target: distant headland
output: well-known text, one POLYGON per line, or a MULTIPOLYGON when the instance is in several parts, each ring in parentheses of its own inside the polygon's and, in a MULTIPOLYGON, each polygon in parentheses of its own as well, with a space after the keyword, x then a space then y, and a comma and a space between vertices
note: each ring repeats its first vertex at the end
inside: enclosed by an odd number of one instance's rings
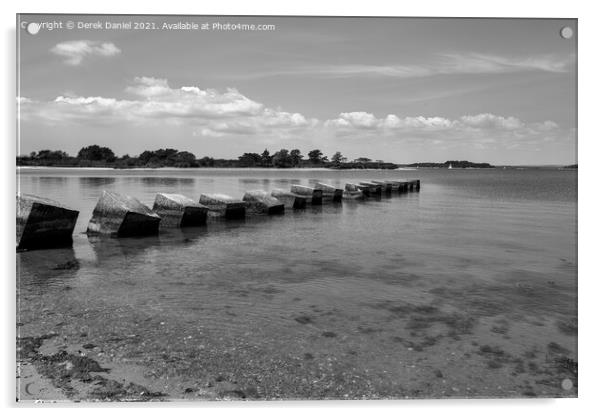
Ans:
POLYGON ((305 155, 298 149, 281 149, 273 153, 266 149, 260 153, 244 153, 236 159, 225 159, 206 156, 199 158, 190 152, 170 148, 144 151, 136 156, 125 155, 118 157, 110 148, 92 145, 81 148, 76 156, 71 156, 67 152, 59 150, 42 150, 25 155, 17 156, 16 161, 17 166, 56 167, 81 167, 125 169, 140 168, 275 168, 311 168, 348 169, 386 169, 409 168, 450 168, 454 169, 471 168, 495 168, 492 164, 453 160, 441 163, 433 162, 424 162, 408 164, 399 164, 362 157, 350 160, 337 150, 329 159, 320 149, 313 149, 305 155))
POLYGON ((260 153, 244 153, 236 159, 223 159, 206 156, 199 158, 190 152, 170 148, 144 151, 136 156, 125 155, 118 157, 110 148, 93 145, 81 148, 75 157, 61 150, 42 150, 25 155, 17 156, 16 161, 17 166, 74 167, 97 167, 121 169, 136 168, 201 168, 205 167, 220 168, 311 168, 352 169, 398 169, 398 164, 362 157, 350 161, 341 152, 337 151, 329 158, 319 149, 310 150, 305 156, 299 149, 281 149, 273 153, 266 149, 260 153))

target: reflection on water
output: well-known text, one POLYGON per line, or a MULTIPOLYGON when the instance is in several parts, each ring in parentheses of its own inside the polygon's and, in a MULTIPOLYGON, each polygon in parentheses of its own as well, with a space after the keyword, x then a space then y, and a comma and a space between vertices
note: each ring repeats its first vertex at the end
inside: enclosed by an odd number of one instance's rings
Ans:
POLYGON ((168 386, 175 374, 191 383, 206 375, 226 375, 242 385, 255 385, 264 397, 374 397, 498 395, 520 390, 527 381, 537 394, 562 394, 555 369, 546 360, 552 342, 569 351, 562 354, 575 358, 576 280, 576 173, 567 171, 462 171, 432 170, 411 172, 253 171, 220 173, 189 171, 115 174, 72 172, 58 180, 44 181, 32 172, 20 178, 22 191, 52 198, 81 211, 73 249, 17 253, 22 319, 43 334, 56 324, 48 309, 70 320, 61 330, 63 336, 76 338, 84 325, 95 343, 114 350, 115 359, 133 360, 160 374, 160 368, 169 368, 168 386), (239 222, 215 222, 203 227, 166 231, 155 237, 125 239, 89 238, 82 234, 98 197, 105 187, 134 196, 151 205, 157 192, 180 193, 196 199, 201 192, 220 192, 241 198, 245 190, 285 188, 295 183, 327 182, 339 187, 350 181, 419 177, 423 185, 420 192, 318 206, 273 217, 265 216, 239 222), (114 346, 114 333, 136 335, 138 342, 114 346), (517 363, 529 356, 522 370, 517 363))
POLYGON ((42 250, 36 250, 20 253, 17 257, 17 265, 18 287, 35 291, 54 286, 61 287, 69 283, 69 281, 75 278, 80 267, 79 261, 76 257, 73 248, 65 248, 42 250))
POLYGON ((78 179, 80 183, 81 188, 85 189, 89 188, 102 187, 108 187, 116 182, 116 178, 112 177, 80 177, 78 179))
POLYGON ((269 179, 263 178, 265 179, 249 178, 239 178, 239 183, 243 185, 252 185, 256 184, 265 186, 269 186, 272 181, 269 179))
POLYGON ((129 262, 136 258, 161 245, 161 241, 158 236, 150 236, 137 238, 133 237, 127 238, 114 238, 107 236, 88 236, 88 240, 96 257, 99 267, 103 267, 103 264, 110 264, 116 261, 124 261, 129 262))
POLYGON ((189 186, 194 184, 194 179, 190 178, 182 178, 160 177, 144 177, 140 178, 128 178, 134 182, 137 182, 145 186, 182 186, 189 186))
POLYGON ((40 185, 45 186, 63 186, 68 180, 68 178, 58 177, 38 177, 40 185))

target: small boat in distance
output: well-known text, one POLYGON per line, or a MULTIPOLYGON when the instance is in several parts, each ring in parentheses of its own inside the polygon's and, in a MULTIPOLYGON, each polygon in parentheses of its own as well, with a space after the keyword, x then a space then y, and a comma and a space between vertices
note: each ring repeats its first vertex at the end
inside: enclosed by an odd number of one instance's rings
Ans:
POLYGON ((453 169, 452 166, 451 162, 448 166, 448 169, 453 169))

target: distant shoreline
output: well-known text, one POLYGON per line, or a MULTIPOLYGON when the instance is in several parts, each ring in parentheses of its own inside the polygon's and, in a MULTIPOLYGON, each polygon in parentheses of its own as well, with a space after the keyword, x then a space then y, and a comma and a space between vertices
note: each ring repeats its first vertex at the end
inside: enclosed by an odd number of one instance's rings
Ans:
POLYGON ((306 167, 284 168, 252 167, 189 167, 185 168, 179 167, 161 167, 153 168, 149 167, 131 168, 126 169, 110 167, 89 167, 67 166, 29 166, 16 166, 16 170, 29 170, 33 171, 38 170, 88 170, 92 171, 96 170, 117 171, 129 172, 130 171, 173 171, 171 170, 182 171, 209 170, 220 170, 261 171, 370 171, 391 170, 414 171, 418 169, 402 167, 395 169, 382 169, 376 168, 354 169, 343 169, 319 167, 306 167))
MULTIPOLYGON (((49 170, 110 171, 114 172, 151 171, 208 171, 212 170, 219 171, 227 170, 252 171, 371 171, 394 170, 406 171, 429 170, 448 170, 448 168, 438 167, 416 167, 402 166, 392 169, 368 168, 356 168, 344 169, 320 167, 297 167, 285 168, 263 167, 155 167, 119 168, 113 167, 57 166, 31 165, 21 166, 17 165, 16 170, 26 171, 49 170)), ((578 170, 577 167, 558 165, 505 165, 486 168, 477 168, 473 167, 463 168, 453 168, 450 170, 504 170, 541 169, 568 170, 578 170)))

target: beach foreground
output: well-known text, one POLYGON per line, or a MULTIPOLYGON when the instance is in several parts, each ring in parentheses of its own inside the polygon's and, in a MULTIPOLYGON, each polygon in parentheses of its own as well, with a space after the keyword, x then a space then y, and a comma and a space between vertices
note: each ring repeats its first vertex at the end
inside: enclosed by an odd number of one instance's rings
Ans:
MULTIPOLYGON (((37 173, 22 177, 22 187, 32 193, 48 193, 81 211, 72 248, 18 252, 18 400, 85 401, 337 399, 527 397, 577 397, 577 364, 575 172, 421 171, 422 192, 374 201, 315 207, 302 212, 244 222, 215 223, 204 227, 162 232, 157 238, 91 239, 82 234, 100 188, 131 193, 148 203, 157 192, 174 191, 187 195, 224 189, 235 196, 251 186, 267 189, 314 179, 300 176, 287 178, 222 176, 111 177, 94 174, 68 175, 37 173)), ((363 178, 338 176, 338 171, 315 179, 334 183, 363 178)))

